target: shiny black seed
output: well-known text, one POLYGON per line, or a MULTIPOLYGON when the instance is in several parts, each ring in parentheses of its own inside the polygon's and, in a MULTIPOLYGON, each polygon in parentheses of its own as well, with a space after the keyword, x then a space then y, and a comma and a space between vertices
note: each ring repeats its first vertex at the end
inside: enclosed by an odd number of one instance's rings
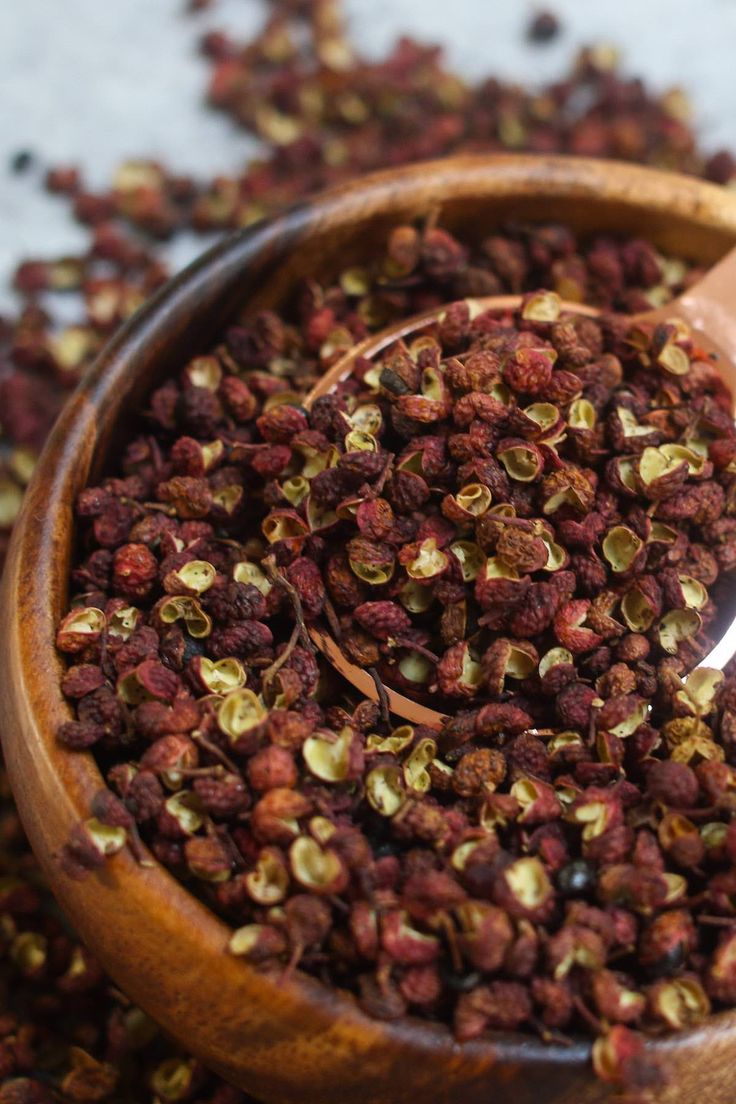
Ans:
POLYGON ((559 34, 561 27, 559 20, 551 11, 541 11, 533 17, 528 27, 526 36, 529 41, 538 44, 545 43, 552 40, 559 34))
POLYGON ((445 965, 440 968, 442 980, 444 984, 447 988, 460 993, 470 991, 478 986, 482 980, 481 974, 477 972, 473 972, 465 974, 456 974, 449 965, 445 965))
POLYGON ((593 865, 582 858, 569 863, 560 870, 557 876, 557 886, 561 894, 566 897, 581 896, 587 894, 593 889, 595 882, 595 873, 593 865))
POLYGON ((32 166, 34 159, 33 154, 28 150, 23 149, 18 151, 11 156, 10 161, 10 169, 13 174, 21 174, 25 172, 32 166))
POLYGON ((669 949, 657 962, 650 965, 648 969, 651 976, 658 978, 672 975, 676 973, 684 966, 687 956, 687 946, 683 943, 678 943, 669 949))

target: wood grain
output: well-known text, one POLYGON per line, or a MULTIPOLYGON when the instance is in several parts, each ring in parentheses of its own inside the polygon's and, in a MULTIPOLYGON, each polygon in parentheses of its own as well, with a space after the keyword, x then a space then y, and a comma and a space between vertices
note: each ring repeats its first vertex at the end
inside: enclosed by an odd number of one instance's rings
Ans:
MULTIPOLYGON (((443 1028, 414 1021, 386 1025, 364 1017, 351 999, 300 975, 281 986, 225 953, 228 928, 160 867, 142 868, 123 852, 103 871, 77 883, 62 875, 56 857, 73 824, 85 815, 102 780, 91 755, 70 753, 55 743, 54 732, 70 714, 58 688, 60 665, 53 643, 56 621, 67 600, 67 575, 73 545, 72 504, 76 492, 102 469, 124 430, 127 415, 162 375, 207 346, 223 324, 247 304, 247 311, 283 302, 299 276, 332 274, 352 259, 372 255, 390 225, 439 208, 444 225, 480 236, 505 218, 564 219, 580 229, 644 233, 664 248, 709 265, 736 243, 736 196, 713 186, 636 167, 569 159, 506 157, 453 159, 368 177, 228 239, 167 286, 132 319, 103 352, 60 418, 39 464, 15 530, 3 586, 0 638, 0 705, 4 753, 20 812, 34 849, 65 911, 118 985, 202 1060, 270 1104, 437 1104, 596 1104, 609 1096, 589 1073, 587 1043, 549 1048, 529 1037, 505 1035, 461 1046, 443 1028)), ((736 1013, 715 1016, 703 1027, 657 1045, 673 1078, 657 1099, 663 1104, 733 1104, 731 1067, 736 1060, 736 1013)))

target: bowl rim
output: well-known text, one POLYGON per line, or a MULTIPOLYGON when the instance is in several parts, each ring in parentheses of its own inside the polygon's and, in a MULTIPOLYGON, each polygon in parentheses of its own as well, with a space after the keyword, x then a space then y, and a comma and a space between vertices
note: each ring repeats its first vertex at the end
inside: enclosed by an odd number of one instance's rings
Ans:
MULTIPOLYGON (((211 302, 213 270, 223 284, 246 272, 254 257, 275 264, 306 234, 319 237, 321 227, 338 218, 346 225, 394 202, 397 197, 431 193, 435 201, 454 187, 464 194, 505 195, 571 196, 596 203, 608 188, 608 199, 635 209, 671 213, 736 241, 736 196, 712 184, 643 167, 563 156, 477 155, 440 160, 377 173, 329 191, 216 243, 159 290, 116 334, 102 350, 62 412, 41 455, 13 533, 4 580, 0 630, 0 669, 4 674, 2 690, 3 742, 8 769, 24 823, 48 877, 61 892, 62 903, 75 914, 76 886, 61 887, 49 835, 63 822, 70 827, 89 814, 90 797, 105 784, 92 753, 69 752, 54 740, 57 718, 71 716, 57 679, 63 665, 54 648, 52 628, 69 563, 70 492, 106 440, 97 434, 109 408, 120 406, 128 392, 130 366, 166 341, 167 331, 211 302), (40 779, 55 810, 48 830, 34 805, 40 779)), ((550 1044, 521 1033, 495 1033, 472 1043, 456 1044, 448 1028, 412 1016, 392 1024, 379 1024, 361 1012, 350 995, 299 973, 280 993, 272 980, 229 955, 234 968, 251 974, 251 985, 261 988, 277 1008, 286 988, 303 1015, 358 1025, 376 1047, 390 1040, 414 1050, 443 1050, 450 1057, 544 1065, 586 1061, 591 1042, 577 1038, 571 1047, 550 1044)), ((127 893, 126 915, 137 914, 140 923, 158 923, 167 910, 198 933, 202 955, 223 954, 231 928, 163 867, 141 868, 126 849, 109 861, 109 868, 87 879, 112 893, 127 893)), ((666 1051, 700 1039, 703 1025, 651 1045, 666 1051)), ((736 1012, 716 1012, 706 1024, 736 1029, 736 1012)))

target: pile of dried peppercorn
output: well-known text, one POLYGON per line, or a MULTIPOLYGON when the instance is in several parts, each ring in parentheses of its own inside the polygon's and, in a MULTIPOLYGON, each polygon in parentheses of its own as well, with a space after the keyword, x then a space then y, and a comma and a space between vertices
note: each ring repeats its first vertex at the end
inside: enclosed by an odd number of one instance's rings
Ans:
MULTIPOLYGON (((421 335, 397 343, 305 410, 300 401, 314 377, 366 332, 365 305, 385 295, 400 317, 449 298, 473 275, 506 290, 503 266, 514 236, 466 245, 435 225, 396 228, 381 259, 325 288, 312 281, 286 317, 269 310, 228 329, 210 355, 197 357, 152 392, 140 431, 128 443, 121 466, 76 502, 80 548, 71 609, 59 626, 57 645, 71 660, 62 686, 77 712, 58 732, 65 746, 98 751, 109 784, 64 849, 65 871, 79 877, 142 836, 158 859, 234 925, 231 950, 278 977, 296 965, 353 994, 369 1014, 389 1020, 411 1013, 450 1023, 461 1040, 495 1029, 533 1029, 552 1042, 564 1034, 591 1033, 597 1072, 622 1081, 643 1069, 633 1025, 653 1033, 692 1024, 736 998, 735 935, 720 926, 730 911, 731 685, 708 669, 682 679, 707 650, 712 588, 731 567, 736 443, 730 394, 683 327, 634 327, 614 312, 595 320, 566 314, 555 291, 528 291, 518 311, 497 315, 457 300, 421 335), (402 690, 455 701, 441 730, 404 723, 323 681, 307 627, 324 616, 349 657, 402 690)), ((627 301, 664 272, 685 275, 642 241, 580 243, 564 228, 547 225, 520 230, 517 243, 538 248, 525 276, 535 285, 571 255, 630 272, 627 301)))
MULTIPOLYGON (((624 157, 700 173, 726 183, 735 165, 727 153, 704 159, 683 119, 683 100, 676 94, 654 99, 639 82, 618 77, 609 50, 587 50, 566 79, 547 89, 528 92, 490 80, 471 89, 443 68, 439 53, 404 40, 386 62, 366 64, 353 54, 333 4, 280 5, 262 35, 244 48, 225 35, 208 34, 202 48, 214 64, 210 100, 266 139, 271 152, 237 179, 191 182, 149 162, 123 165, 108 194, 91 196, 74 168, 49 171, 48 189, 70 198, 77 218, 90 227, 90 249, 81 257, 26 262, 17 270, 16 285, 26 301, 22 313, 0 325, 2 418, 6 449, 0 498, 2 527, 10 529, 38 450, 62 400, 102 341, 167 275, 157 243, 188 227, 205 230, 242 225, 308 189, 376 166, 463 149, 559 150, 624 157), (54 294, 80 295, 79 323, 62 328, 53 323, 54 294), (298 31, 303 22, 311 33, 305 46, 298 31)), ((3 806, 2 978, 8 1011, 2 1021, 1 1099, 4 1103, 53 1100, 179 1100, 240 1101, 244 1098, 153 1037, 155 1031, 113 989, 64 929, 37 872, 6 793, 3 806), (60 1021, 53 1011, 75 986, 74 1016, 60 1021)), ((619 243, 607 243, 605 264, 596 268, 583 247, 559 254, 541 233, 518 227, 496 239, 494 267, 502 287, 517 290, 543 286, 624 309, 661 300, 687 276, 638 242, 628 251, 619 243)), ((642 1080, 637 1042, 614 1026, 598 1062, 615 1081, 642 1080)), ((730 769, 721 765, 710 772, 723 815, 701 826, 700 837, 715 862, 728 852, 727 799, 730 769)), ((388 973, 386 987, 364 984, 363 1001, 396 1013, 420 991, 398 992, 388 973)), ((662 1002, 676 1019, 685 1007, 696 1019, 706 1008, 699 992, 680 983, 662 1002)), ((309 894, 300 894, 276 943, 309 927, 309 894)), ((482 1026, 493 1018, 493 990, 468 1001, 466 1022, 482 1026)), ((537 959, 530 921, 516 920, 515 955, 537 959)), ((307 372, 316 373, 330 360, 320 356, 333 328, 323 313, 326 335, 307 352, 307 372)), ((721 924, 729 915, 728 877, 723 876, 714 913, 721 924)), ((594 1025, 598 1017, 590 996, 576 998, 576 1014, 594 1025)), ((442 299, 466 295, 473 287, 447 284, 429 268, 428 279, 440 278, 442 299)), ((580 893, 589 871, 573 864, 566 875, 573 893, 580 893)), ((294 649, 289 670, 308 683, 308 660, 294 649)), ((663 845, 645 826, 639 850, 663 845)), ((548 985, 550 1010, 566 987, 564 975, 560 986, 548 985)), ((225 802, 240 799, 232 778, 223 788, 225 802)), ((257 340, 268 366, 273 334, 257 340)), ((374 303, 364 306, 364 326, 375 325, 374 303)), ((713 742, 699 724, 688 722, 707 748, 713 742)), ((593 912, 571 923, 594 930, 593 912)), ((243 933, 238 950, 247 952, 255 931, 243 933)), ((285 694, 293 693, 297 681, 284 671, 285 694)), ((318 957, 308 945, 301 956, 305 966, 318 957)), ((544 1006, 542 977, 533 1000, 544 1006)), ((606 1022, 618 1023, 613 997, 606 1022)), ((673 935, 670 956, 677 960, 678 937, 673 935)), ((364 708, 363 726, 377 719, 364 708)), ((233 674, 226 664, 219 669, 225 680, 233 674)), ((694 834, 686 829, 690 847, 697 850, 694 834)), ((712 998, 731 1000, 726 988, 712 998)), ((599 933, 606 951, 611 933, 599 933)), ((613 983, 603 970, 601 986, 613 983)))

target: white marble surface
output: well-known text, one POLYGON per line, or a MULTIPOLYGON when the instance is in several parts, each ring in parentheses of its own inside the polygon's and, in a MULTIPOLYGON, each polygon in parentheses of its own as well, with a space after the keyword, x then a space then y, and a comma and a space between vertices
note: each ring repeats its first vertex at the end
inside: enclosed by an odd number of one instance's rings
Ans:
MULTIPOLYGON (((201 106, 207 67, 196 51, 196 40, 205 27, 225 27, 244 37, 262 20, 264 8, 260 0, 220 0, 211 11, 194 17, 183 16, 183 0, 0 0, 0 307, 8 304, 7 278, 17 257, 71 251, 84 237, 67 216, 63 203, 45 195, 40 187, 42 164, 78 162, 94 184, 102 184, 120 159, 133 155, 158 156, 182 171, 211 173, 235 169, 254 146, 226 120, 201 106), (38 167, 18 177, 9 174, 9 157, 22 148, 36 153, 38 167)), ((593 41, 615 42, 622 48, 629 72, 648 72, 656 88, 682 84, 691 94, 700 130, 709 145, 736 145, 736 0, 549 0, 564 23, 564 33, 552 44, 532 49, 523 39, 523 30, 533 8, 532 0, 345 0, 354 39, 367 54, 380 53, 402 31, 426 41, 445 41, 453 67, 473 77, 492 72, 526 82, 554 78, 580 44, 593 41)), ((176 260, 185 259, 197 245, 182 243, 176 260)))

